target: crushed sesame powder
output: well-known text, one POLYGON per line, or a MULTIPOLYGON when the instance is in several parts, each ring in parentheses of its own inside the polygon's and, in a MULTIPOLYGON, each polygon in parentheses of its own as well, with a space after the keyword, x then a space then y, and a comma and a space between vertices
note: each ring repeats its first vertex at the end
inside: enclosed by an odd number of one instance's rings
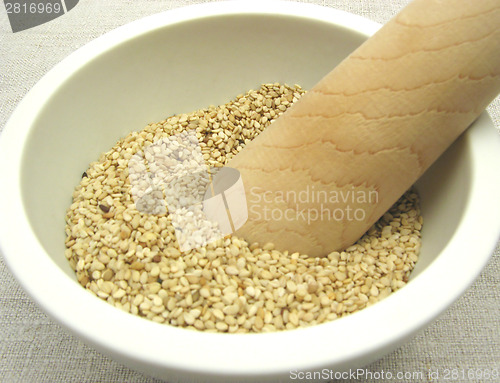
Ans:
POLYGON ((278 331, 322 323, 350 314, 377 302, 405 285, 418 258, 421 243, 420 232, 422 225, 418 194, 411 189, 355 244, 341 252, 333 252, 322 258, 313 258, 303 254, 277 251, 272 244, 249 243, 234 235, 183 253, 179 250, 171 217, 167 214, 149 215, 137 210, 132 197, 128 171, 129 160, 137 153, 158 140, 193 129, 201 145, 202 155, 208 166, 220 168, 306 92, 298 86, 276 84, 263 84, 259 90, 252 90, 223 105, 174 116, 129 134, 88 167, 73 194, 73 201, 66 215, 66 256, 80 284, 100 298, 125 311, 161 323, 204 331, 237 333, 278 331))

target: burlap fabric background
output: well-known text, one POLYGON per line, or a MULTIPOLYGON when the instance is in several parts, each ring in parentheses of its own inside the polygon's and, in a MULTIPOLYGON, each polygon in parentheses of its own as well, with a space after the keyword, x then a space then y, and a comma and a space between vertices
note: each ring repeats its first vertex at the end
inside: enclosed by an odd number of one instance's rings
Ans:
MULTIPOLYGON (((45 315, 25 294, 11 275, 0 256, 0 382, 156 382, 99 354, 65 331, 45 315)), ((194 0, 153 0, 141 1, 119 0, 83 0, 67 14, 43 25, 17 33, 12 33, 4 6, 0 4, 0 129, 2 129, 15 107, 35 83, 51 68, 79 47, 114 28, 143 17, 166 10, 202 2, 194 0)), ((444 369, 500 369, 500 247, 497 247, 491 261, 479 278, 463 297, 448 310, 434 323, 401 348, 368 367, 369 371, 415 371, 440 370, 440 382, 449 382, 444 377, 444 369)), ((309 2, 348 11, 382 23, 389 21, 409 0, 314 0, 309 2)), ((498 130, 500 126, 500 103, 498 98, 488 109, 498 130)), ((460 378, 452 381, 489 381, 483 379, 471 380, 460 378)), ((500 212, 490 212, 498 217, 500 212)))

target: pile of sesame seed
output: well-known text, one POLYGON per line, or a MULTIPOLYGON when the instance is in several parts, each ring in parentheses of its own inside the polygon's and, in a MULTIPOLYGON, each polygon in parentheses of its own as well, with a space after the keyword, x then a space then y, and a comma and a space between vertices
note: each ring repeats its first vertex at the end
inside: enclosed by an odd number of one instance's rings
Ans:
POLYGON ((170 215, 146 215, 137 210, 130 192, 128 163, 134 154, 160 139, 189 130, 196 130, 205 162, 212 167, 221 167, 306 92, 299 87, 276 84, 266 84, 223 105, 171 117, 158 123, 148 125, 143 131, 131 133, 88 167, 73 194, 73 201, 66 215, 66 256, 80 284, 102 299, 125 311, 161 323, 212 332, 265 332, 289 329, 323 323, 362 309, 382 299, 405 285, 418 258, 422 223, 419 208, 419 196, 411 189, 355 244, 342 252, 333 252, 322 258, 312 258, 304 254, 276 251, 272 244, 250 244, 234 235, 183 253, 179 249, 170 215))

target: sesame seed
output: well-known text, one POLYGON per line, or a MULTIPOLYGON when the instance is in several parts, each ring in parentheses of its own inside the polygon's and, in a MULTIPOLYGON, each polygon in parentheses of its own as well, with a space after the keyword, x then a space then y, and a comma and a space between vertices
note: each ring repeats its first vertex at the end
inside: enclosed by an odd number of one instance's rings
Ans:
POLYGON ((225 268, 227 269, 225 270, 228 275, 238 275, 239 271, 237 267, 233 266, 229 266, 225 268))
MULTIPOLYGON (((304 254, 276 251, 272 243, 250 243, 234 235, 185 252, 180 252, 174 224, 167 211, 150 214, 141 213, 134 202, 128 167, 134 154, 142 151, 150 159, 159 153, 146 148, 153 142, 191 130, 195 131, 200 144, 202 158, 212 167, 222 167, 284 112, 306 92, 299 87, 276 84, 263 84, 259 89, 250 91, 221 106, 213 106, 190 113, 170 117, 146 126, 142 131, 130 133, 88 167, 73 194, 73 200, 66 214, 66 257, 80 284, 101 298, 123 310, 166 325, 185 327, 199 331, 238 333, 280 331, 327 322, 350 314, 376 302, 405 286, 417 261, 421 245, 420 232, 423 222, 419 208, 419 196, 412 188, 355 244, 342 252, 333 252, 322 258, 311 258, 304 254)), ((189 155, 179 147, 179 158, 189 161, 189 155)), ((144 203, 155 203, 152 196, 144 203)))

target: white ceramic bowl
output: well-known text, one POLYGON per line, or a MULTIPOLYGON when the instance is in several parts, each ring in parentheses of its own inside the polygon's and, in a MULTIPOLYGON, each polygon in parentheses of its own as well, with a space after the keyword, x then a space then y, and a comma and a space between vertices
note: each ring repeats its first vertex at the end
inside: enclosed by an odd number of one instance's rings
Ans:
POLYGON ((98 350, 135 369, 173 381, 289 381, 290 371, 330 369, 338 371, 365 365, 399 346, 448 307, 472 282, 486 263, 495 245, 500 229, 500 223, 492 213, 500 211, 498 169, 499 138, 488 116, 484 114, 418 182, 425 222, 421 257, 409 284, 383 301, 360 312, 333 322, 303 329, 265 334, 209 334, 162 325, 122 312, 92 295, 78 284, 64 256, 64 217, 74 187, 88 164, 125 134, 172 114, 225 102, 237 94, 266 82, 298 83, 308 89, 379 27, 376 23, 337 10, 296 3, 229 2, 201 5, 171 11, 146 18, 117 29, 80 49, 51 70, 26 96, 8 122, 0 141, 0 165, 2 213, 0 221, 1 248, 10 269, 33 299, 56 320, 98 350))

